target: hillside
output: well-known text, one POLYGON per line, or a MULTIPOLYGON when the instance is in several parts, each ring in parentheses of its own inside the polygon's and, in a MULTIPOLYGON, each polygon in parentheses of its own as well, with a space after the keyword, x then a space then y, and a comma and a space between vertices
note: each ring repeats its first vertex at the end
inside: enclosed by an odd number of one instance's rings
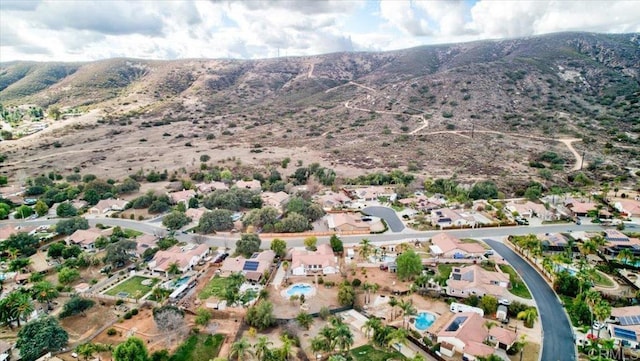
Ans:
POLYGON ((514 188, 533 179, 545 182, 571 183, 581 163, 588 178, 593 181, 620 179, 637 182, 635 172, 640 166, 640 34, 609 35, 585 33, 562 33, 528 38, 421 47, 383 53, 343 53, 306 57, 257 60, 220 60, 198 59, 167 61, 117 59, 75 64, 13 62, 0 65, 0 101, 6 108, 28 104, 90 113, 75 120, 59 121, 46 131, 18 140, 0 143, 0 148, 8 157, 1 172, 15 177, 53 169, 70 172, 74 167, 121 176, 139 168, 176 169, 195 164, 203 151, 220 161, 234 156, 246 164, 277 164, 286 156, 307 162, 318 161, 347 176, 373 170, 401 168, 429 178, 455 175, 463 179, 491 178, 514 188), (560 159, 550 164, 544 151, 552 151, 560 159))

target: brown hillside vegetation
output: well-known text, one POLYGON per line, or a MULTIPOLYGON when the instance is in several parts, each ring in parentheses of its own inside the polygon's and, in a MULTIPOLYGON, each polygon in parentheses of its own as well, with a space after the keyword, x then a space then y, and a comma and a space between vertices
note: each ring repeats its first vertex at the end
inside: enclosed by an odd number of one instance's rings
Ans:
POLYGON ((1 173, 18 178, 51 170, 71 172, 74 166, 99 175, 120 177, 140 169, 175 170, 199 166, 199 156, 206 153, 215 161, 228 159, 267 168, 287 157, 309 163, 316 161, 335 169, 341 176, 399 168, 426 177, 457 176, 470 179, 489 178, 506 185, 538 180, 566 182, 581 164, 577 156, 585 155, 583 171, 594 181, 633 176, 640 165, 640 47, 638 34, 607 35, 584 33, 563 33, 528 38, 421 47, 382 53, 341 53, 307 57, 254 60, 219 60, 199 59, 168 61, 113 59, 87 63, 61 64, 15 62, 0 64, 0 101, 5 108, 27 104, 81 111, 83 116, 59 121, 44 131, 18 140, 0 142, 0 151, 7 156, 1 173), (545 173, 530 164, 538 162, 545 151, 555 152, 565 163, 545 173))

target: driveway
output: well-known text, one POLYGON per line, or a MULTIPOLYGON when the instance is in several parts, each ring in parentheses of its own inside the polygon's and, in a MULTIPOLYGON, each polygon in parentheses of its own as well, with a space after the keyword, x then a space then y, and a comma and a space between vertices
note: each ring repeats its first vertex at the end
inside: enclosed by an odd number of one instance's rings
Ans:
POLYGON ((403 231, 405 227, 402 221, 398 217, 394 209, 388 207, 376 206, 370 206, 372 207, 367 207, 362 210, 364 214, 381 218, 385 220, 390 229, 394 232, 399 232, 403 231))
POLYGON ((542 323, 543 333, 543 341, 541 361, 572 361, 576 360, 576 352, 572 327, 557 296, 538 272, 518 255, 505 245, 497 241, 489 239, 483 239, 490 246, 515 268, 529 288, 538 306, 538 311, 542 323))

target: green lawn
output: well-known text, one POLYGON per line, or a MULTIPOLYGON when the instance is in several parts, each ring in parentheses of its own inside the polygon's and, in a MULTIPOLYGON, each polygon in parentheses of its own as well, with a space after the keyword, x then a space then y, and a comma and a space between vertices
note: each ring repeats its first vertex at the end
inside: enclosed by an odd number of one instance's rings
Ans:
POLYGON ((404 360, 406 359, 400 352, 393 350, 393 352, 386 351, 377 349, 369 345, 365 345, 352 349, 350 352, 352 357, 354 361, 376 361, 399 360, 404 360))
POLYGON ((614 287, 614 283, 613 282, 610 278, 606 276, 600 271, 595 271, 593 281, 596 286, 607 287, 614 287))
POLYGON ((136 291, 140 291, 139 297, 143 296, 150 291, 153 287, 159 280, 155 278, 149 278, 140 276, 134 276, 119 284, 105 293, 107 295, 115 296, 121 292, 125 292, 130 294, 126 297, 135 298, 136 294, 136 291), (142 285, 141 282, 148 279, 152 279, 152 283, 149 285, 142 285))
POLYGON ((178 348, 175 353, 170 357, 169 361, 193 361, 210 360, 216 358, 220 350, 222 344, 224 340, 224 336, 221 334, 210 335, 204 334, 191 335, 183 344, 181 344, 178 348))
POLYGON ((445 285, 447 280, 449 279, 451 273, 454 266, 458 266, 459 265, 445 264, 438 264, 437 269, 438 271, 435 279, 438 284, 443 285, 445 285))
POLYGON ((499 265, 500 269, 505 273, 509 274, 510 282, 512 287, 509 291, 516 296, 521 297, 527 299, 531 299, 532 297, 528 289, 525 284, 515 270, 511 266, 507 265, 499 265))
POLYGON ((215 296, 220 298, 224 297, 226 289, 231 286, 231 281, 229 278, 225 278, 218 276, 216 276, 205 286, 199 295, 199 299, 206 299, 211 296, 215 296))
POLYGON ((124 229, 123 231, 127 237, 127 238, 131 239, 136 238, 144 233, 142 232, 126 228, 128 229, 124 229))

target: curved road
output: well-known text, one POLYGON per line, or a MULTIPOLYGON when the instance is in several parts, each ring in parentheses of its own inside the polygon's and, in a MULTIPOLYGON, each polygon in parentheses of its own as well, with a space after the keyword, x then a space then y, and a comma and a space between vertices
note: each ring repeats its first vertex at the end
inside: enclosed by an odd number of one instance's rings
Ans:
POLYGON ((405 227, 402 221, 398 218, 397 214, 394 209, 388 207, 378 206, 370 206, 361 210, 364 214, 384 219, 391 231, 395 232, 399 232, 404 231, 405 227))
POLYGON ((576 357, 575 346, 571 324, 560 302, 555 293, 537 271, 517 254, 505 245, 497 241, 489 239, 482 239, 489 245, 516 269, 530 290, 536 302, 542 324, 543 334, 543 343, 541 361, 575 361, 576 357))

